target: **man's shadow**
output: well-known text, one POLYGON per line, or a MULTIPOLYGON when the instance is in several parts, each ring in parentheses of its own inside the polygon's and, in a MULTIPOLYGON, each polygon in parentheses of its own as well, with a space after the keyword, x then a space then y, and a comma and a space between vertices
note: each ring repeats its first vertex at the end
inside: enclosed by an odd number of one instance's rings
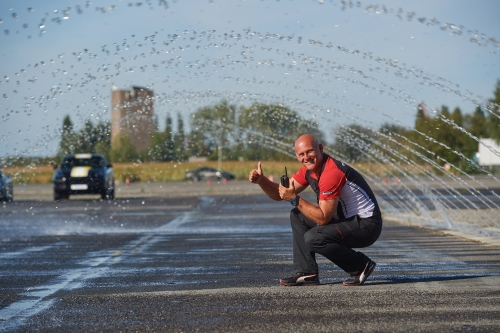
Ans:
MULTIPOLYGON (((446 281, 461 280, 484 277, 492 276, 495 274, 448 274, 446 275, 426 275, 418 276, 420 275, 408 276, 382 276, 384 275, 376 276, 372 276, 365 282, 365 286, 375 285, 398 284, 412 283, 423 282, 433 282, 446 281)), ((331 281, 322 284, 328 285, 331 284, 337 284, 343 282, 340 280, 331 281)))

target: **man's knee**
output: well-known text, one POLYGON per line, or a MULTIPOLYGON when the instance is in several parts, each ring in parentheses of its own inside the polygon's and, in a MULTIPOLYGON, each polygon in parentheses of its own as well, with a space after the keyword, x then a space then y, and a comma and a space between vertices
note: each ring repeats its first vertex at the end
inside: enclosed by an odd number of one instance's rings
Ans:
POLYGON ((304 242, 306 246, 310 251, 321 254, 325 256, 329 254, 334 253, 341 249, 345 246, 335 239, 331 238, 325 238, 324 235, 315 228, 310 230, 304 234, 304 242))
POLYGON ((313 229, 310 230, 304 234, 304 241, 307 247, 313 251, 316 249, 323 247, 325 244, 323 237, 313 229))

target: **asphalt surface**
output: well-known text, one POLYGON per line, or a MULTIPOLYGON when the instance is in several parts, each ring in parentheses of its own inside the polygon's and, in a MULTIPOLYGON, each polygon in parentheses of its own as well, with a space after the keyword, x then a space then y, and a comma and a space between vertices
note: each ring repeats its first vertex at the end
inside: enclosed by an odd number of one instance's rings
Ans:
MULTIPOLYGON (((201 194, 180 197, 120 195, 115 201, 102 201, 93 197, 77 197, 61 202, 17 198, 16 202, 0 204, 0 332, 118 332, 152 331, 179 332, 424 332, 500 332, 500 247, 386 221, 380 238, 372 247, 361 250, 377 262, 377 267, 365 285, 360 287, 344 287, 341 283, 348 276, 323 257, 319 257, 321 286, 311 287, 283 287, 278 284, 279 278, 293 276, 291 238, 288 216, 291 207, 288 203, 271 201, 262 194, 241 188, 229 190, 220 183, 210 189, 230 192, 206 193, 206 187, 197 191, 201 194)), ((205 184, 186 184, 190 192, 205 184)))

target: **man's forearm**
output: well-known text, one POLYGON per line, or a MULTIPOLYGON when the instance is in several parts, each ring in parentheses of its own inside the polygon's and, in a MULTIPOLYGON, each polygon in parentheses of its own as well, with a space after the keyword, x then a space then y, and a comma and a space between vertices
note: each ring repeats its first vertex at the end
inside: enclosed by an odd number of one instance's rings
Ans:
POLYGON ((271 181, 267 178, 266 177, 262 177, 258 184, 266 194, 267 195, 272 199, 277 201, 281 201, 282 200, 279 194, 279 184, 271 181))
POLYGON ((332 219, 338 203, 338 199, 331 200, 327 201, 320 201, 319 206, 317 206, 308 202, 302 198, 300 198, 299 203, 297 207, 304 215, 315 222, 319 225, 325 225, 329 223, 332 219))

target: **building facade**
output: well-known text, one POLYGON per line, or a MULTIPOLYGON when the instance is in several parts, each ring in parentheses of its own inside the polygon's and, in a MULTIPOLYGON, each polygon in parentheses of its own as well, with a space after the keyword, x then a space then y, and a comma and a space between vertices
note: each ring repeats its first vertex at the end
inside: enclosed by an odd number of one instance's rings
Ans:
POLYGON ((151 138, 151 134, 155 131, 154 116, 154 95, 152 90, 140 87, 133 87, 129 90, 120 90, 113 88, 112 93, 112 98, 111 145, 112 148, 120 148, 120 136, 128 136, 135 148, 137 152, 141 151, 149 147, 151 138))

